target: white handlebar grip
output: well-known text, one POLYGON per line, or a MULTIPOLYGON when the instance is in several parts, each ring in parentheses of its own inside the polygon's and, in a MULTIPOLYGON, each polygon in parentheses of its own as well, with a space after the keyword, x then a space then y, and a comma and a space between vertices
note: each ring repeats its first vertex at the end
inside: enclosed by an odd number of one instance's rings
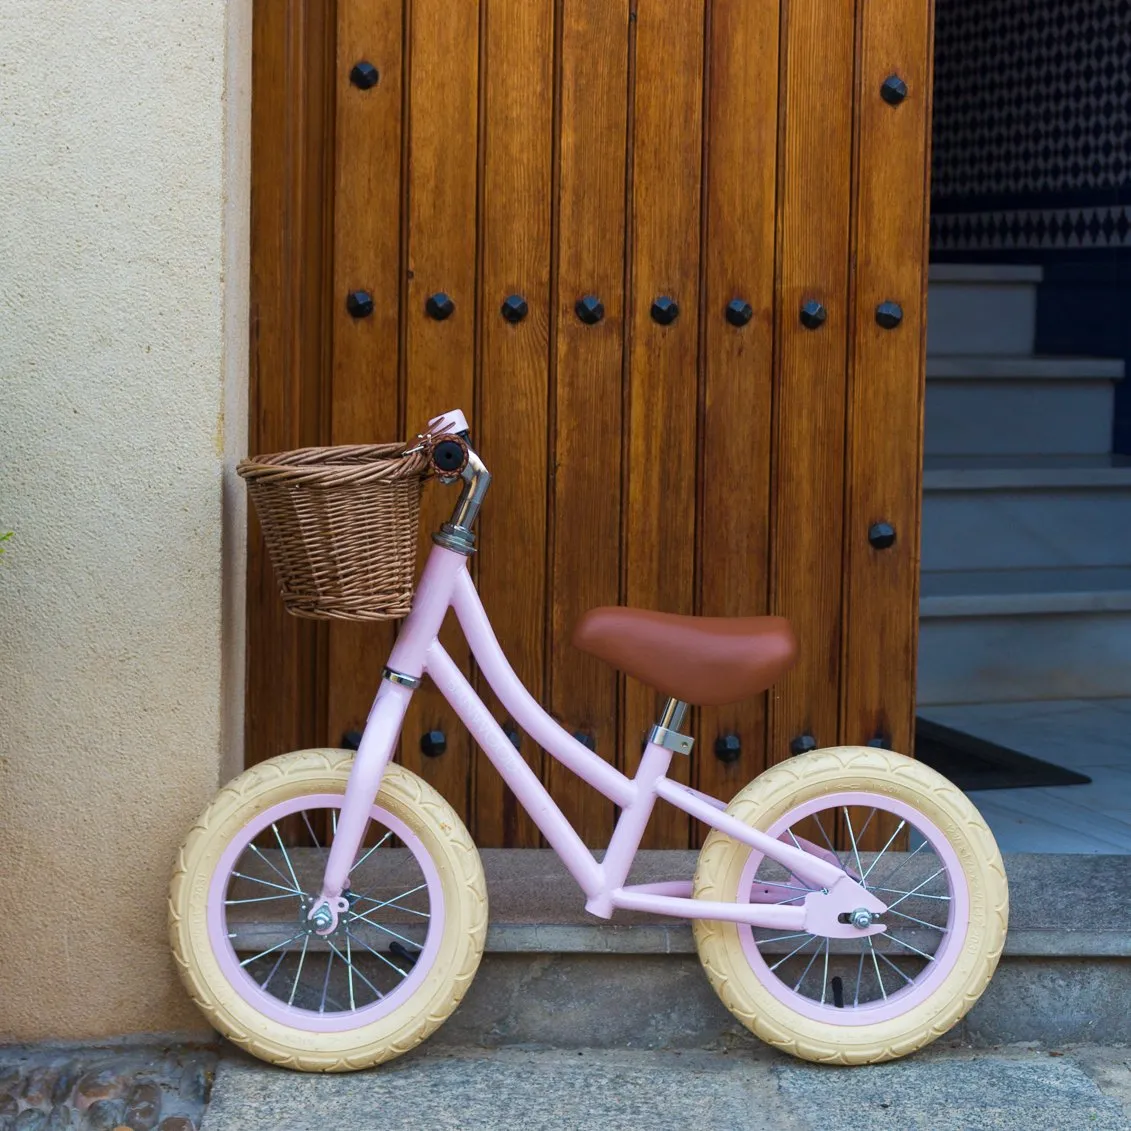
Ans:
POLYGON ((449 433, 457 433, 469 431, 469 427, 463 412, 457 409, 446 412, 430 420, 425 431, 433 435, 437 435, 449 433))

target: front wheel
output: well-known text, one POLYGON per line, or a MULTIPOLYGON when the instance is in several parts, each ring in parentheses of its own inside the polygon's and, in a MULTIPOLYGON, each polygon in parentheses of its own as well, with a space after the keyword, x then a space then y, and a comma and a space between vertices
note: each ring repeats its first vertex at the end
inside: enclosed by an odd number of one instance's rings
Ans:
POLYGON ((168 906, 171 945, 183 983, 214 1028, 261 1059, 303 1071, 342 1071, 368 1067, 408 1051, 440 1025, 459 1003, 479 965, 487 924, 487 890, 479 854, 458 816, 437 792, 402 766, 388 765, 370 812, 368 829, 350 874, 346 909, 330 935, 318 936, 308 916, 320 890, 329 845, 335 833, 353 757, 348 751, 325 749, 294 752, 256 765, 224 787, 198 820, 178 854, 168 906))
MULTIPOLYGON (((693 922, 698 954, 713 986, 730 1012, 761 1039, 804 1060, 847 1064, 876 1063, 912 1053, 950 1029, 978 1000, 996 967, 1006 935, 1008 911, 1007 883, 1001 857, 991 832, 969 799, 937 772, 904 756, 869 747, 821 749, 773 767, 745 787, 728 806, 727 813, 771 836, 839 861, 848 873, 887 905, 884 932, 850 940, 704 920, 693 922)), ((699 858, 694 884, 696 899, 799 905, 811 889, 765 856, 715 830, 709 834, 699 858)))

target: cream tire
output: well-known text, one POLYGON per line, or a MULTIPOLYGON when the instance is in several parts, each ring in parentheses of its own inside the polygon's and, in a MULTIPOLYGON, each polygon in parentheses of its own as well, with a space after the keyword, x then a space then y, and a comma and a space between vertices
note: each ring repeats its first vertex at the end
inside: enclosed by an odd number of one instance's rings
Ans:
MULTIPOLYGON (((981 996, 997 965, 1005 939, 1008 915, 1007 879, 995 839, 977 809, 955 785, 925 765, 895 753, 865 746, 821 749, 774 766, 743 788, 727 807, 728 814, 763 832, 796 807, 823 795, 861 791, 885 796, 915 808, 939 829, 957 854, 969 891, 969 922, 954 967, 928 997, 899 1016, 865 1025, 834 1024, 803 1015, 772 994, 755 973, 744 951, 737 924, 698 919, 692 922, 698 954, 713 988, 731 1013, 763 1041, 804 1060, 845 1064, 876 1063, 902 1057, 930 1043, 957 1023, 981 996)), ((699 854, 693 889, 695 898, 731 902, 736 899, 739 881, 751 849, 713 829, 699 854)))
POLYGON ((475 975, 483 951, 488 911, 486 885, 478 851, 455 811, 431 786, 401 766, 391 763, 384 775, 375 803, 402 821, 415 833, 434 862, 442 885, 444 921, 441 943, 426 978, 409 998, 378 1020, 338 1032, 316 1032, 290 1026, 264 1016, 231 986, 213 952, 207 924, 207 900, 214 871, 229 843, 251 820, 274 805, 307 795, 344 794, 353 758, 352 752, 317 748, 282 755, 248 769, 220 791, 195 824, 178 853, 168 901, 169 936, 177 969, 191 998, 216 1030, 260 1059, 298 1070, 323 1072, 357 1070, 381 1063, 412 1049, 442 1024, 458 1005, 475 975))

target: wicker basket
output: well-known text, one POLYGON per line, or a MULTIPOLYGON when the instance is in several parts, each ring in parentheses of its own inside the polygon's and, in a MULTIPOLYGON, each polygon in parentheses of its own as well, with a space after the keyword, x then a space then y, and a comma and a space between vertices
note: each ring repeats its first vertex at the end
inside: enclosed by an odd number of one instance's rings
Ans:
POLYGON ((403 617, 409 612, 414 590, 421 491, 429 464, 424 452, 405 453, 403 443, 309 448, 243 460, 237 471, 246 480, 264 535, 287 610, 297 616, 316 619, 383 620, 403 617))

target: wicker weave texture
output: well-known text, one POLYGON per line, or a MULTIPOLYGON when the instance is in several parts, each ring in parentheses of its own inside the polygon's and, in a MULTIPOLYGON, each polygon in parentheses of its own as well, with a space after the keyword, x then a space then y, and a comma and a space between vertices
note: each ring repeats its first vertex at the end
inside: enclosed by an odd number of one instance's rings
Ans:
POLYGON ((415 581, 420 499, 429 461, 423 452, 406 454, 402 443, 307 448, 243 460, 237 470, 247 483, 287 610, 299 617, 366 621, 394 619, 407 615, 411 606, 415 581))

